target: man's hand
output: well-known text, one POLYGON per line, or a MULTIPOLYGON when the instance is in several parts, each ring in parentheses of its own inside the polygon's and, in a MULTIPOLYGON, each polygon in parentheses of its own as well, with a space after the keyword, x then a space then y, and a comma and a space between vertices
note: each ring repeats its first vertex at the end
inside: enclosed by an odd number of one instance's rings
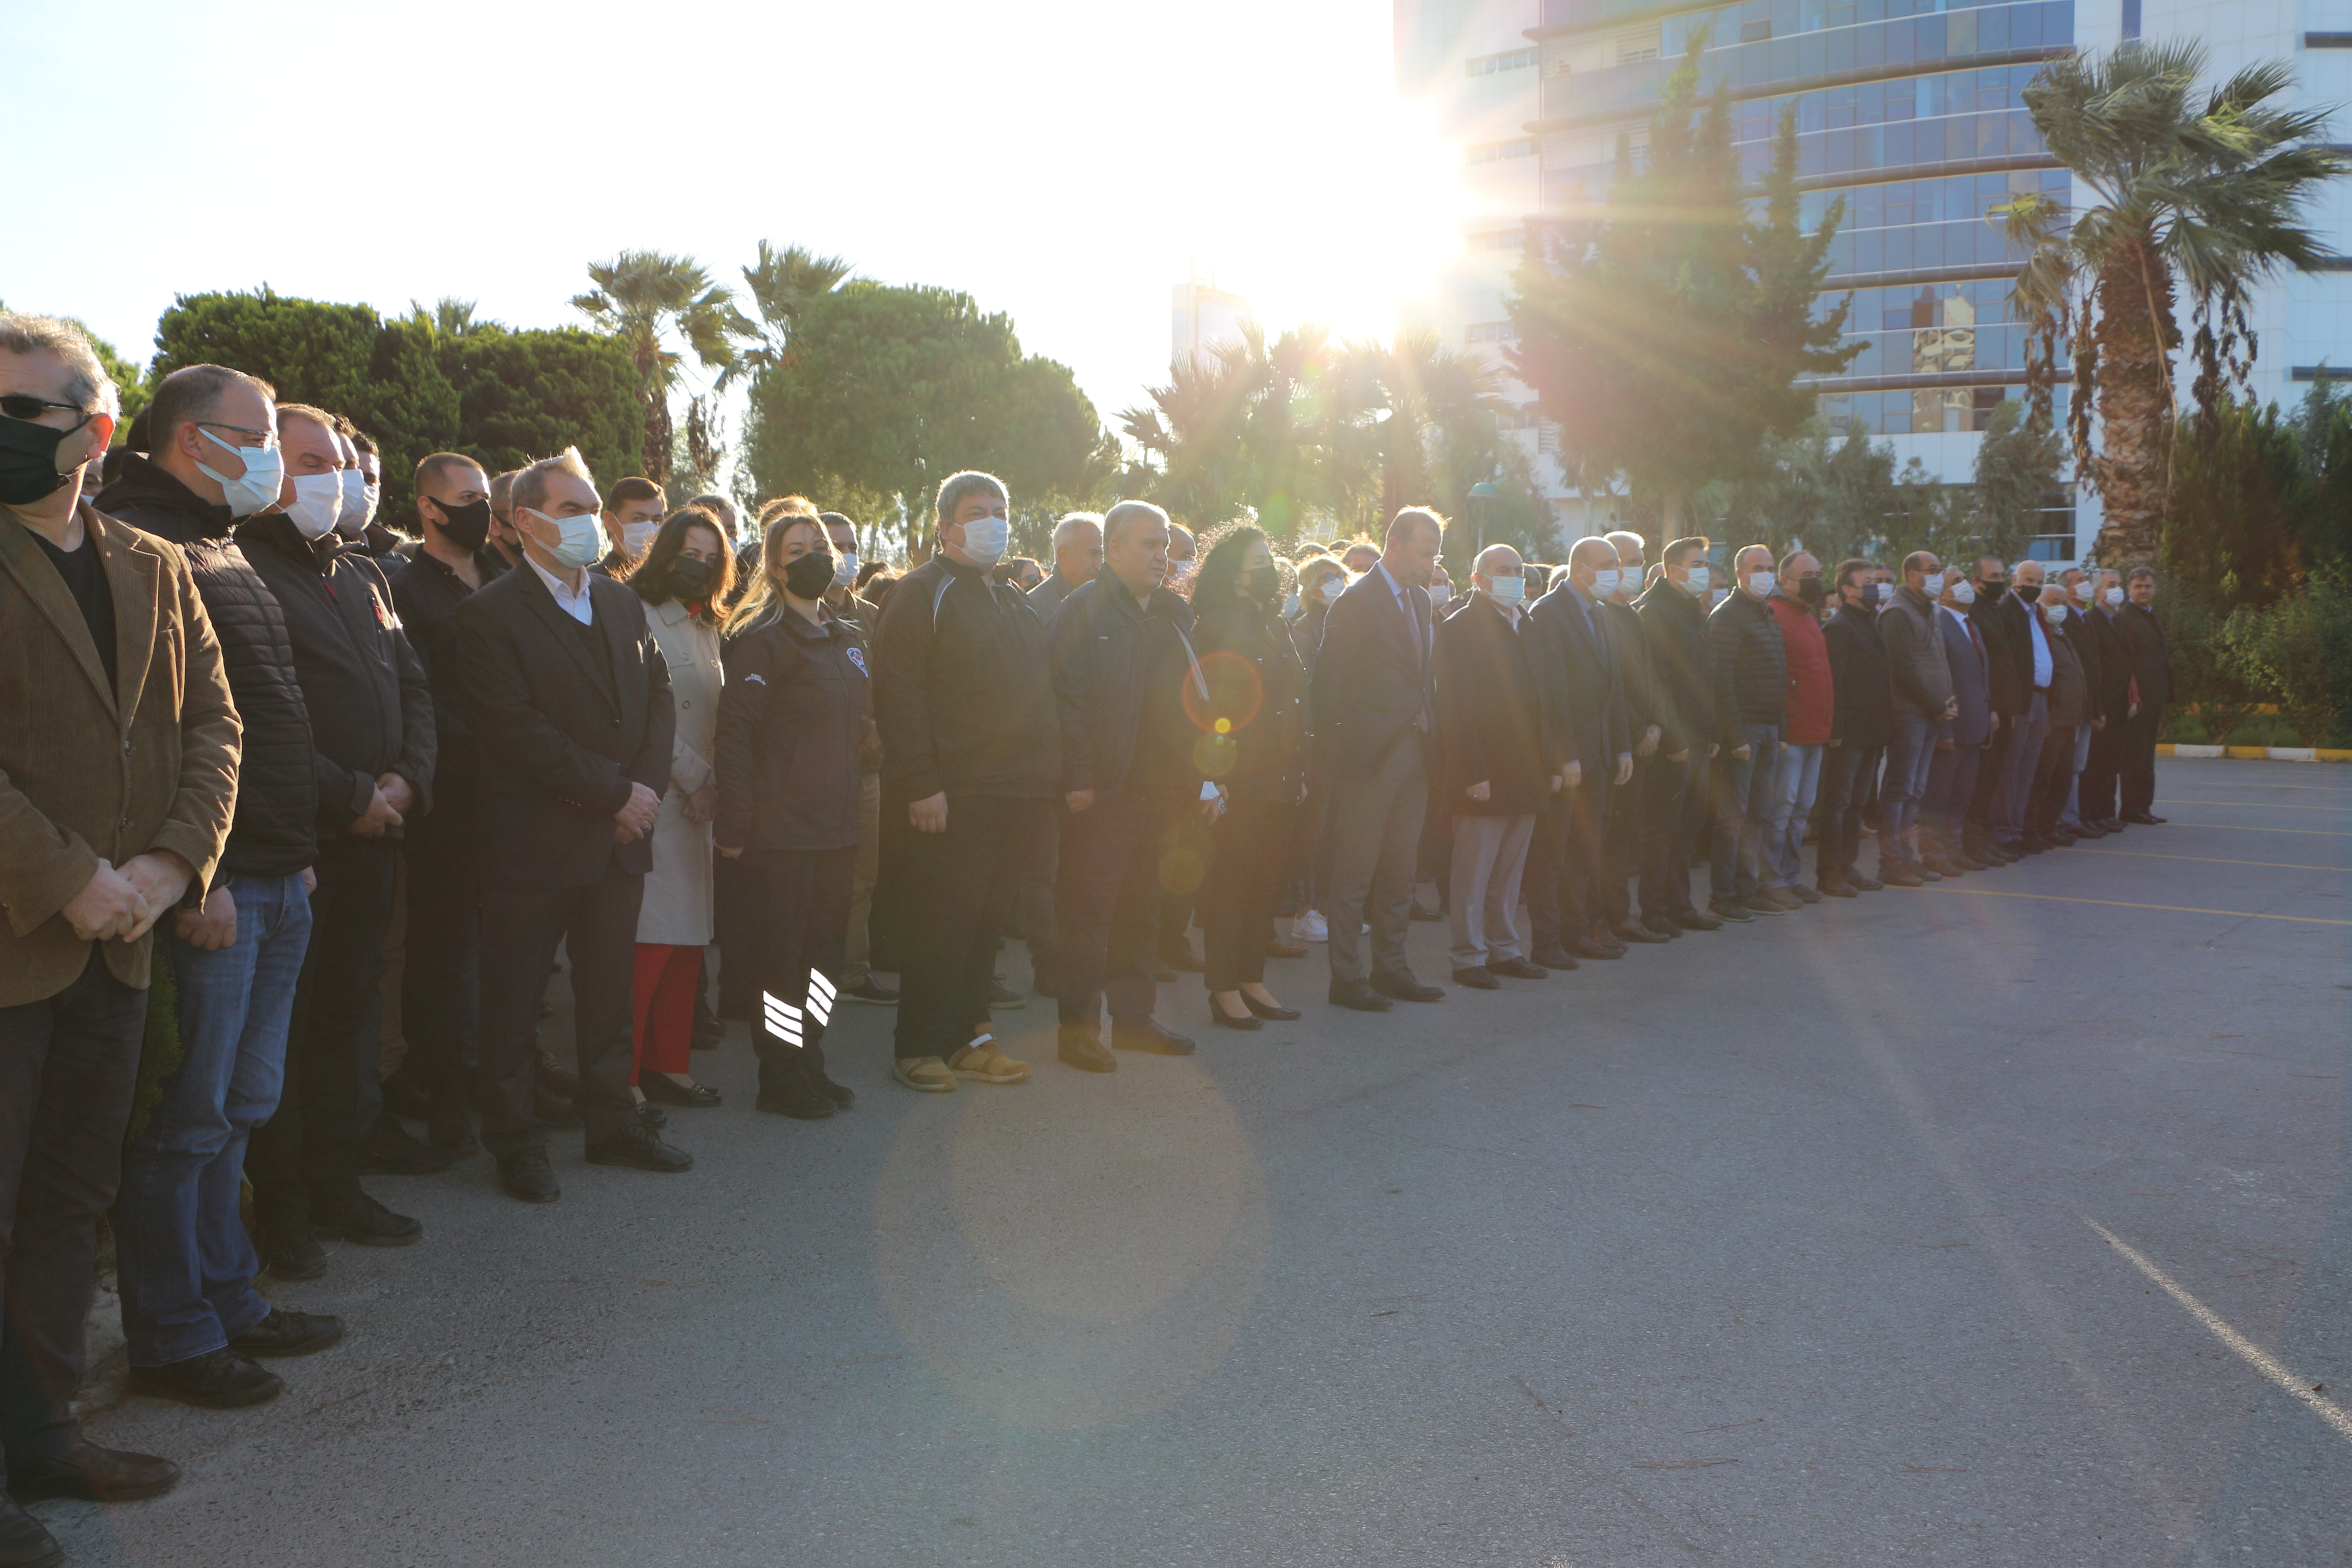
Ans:
POLYGON ((917 831, 929 834, 941 834, 946 830, 948 816, 948 801, 945 793, 941 791, 925 799, 910 802, 908 808, 910 825, 917 831))
POLYGON ((1634 749, 1634 755, 1646 759, 1654 753, 1662 735, 1662 727, 1656 724, 1648 725, 1643 737, 1634 749))
POLYGON ((1841 738, 1833 737, 1825 743, 1830 748, 1838 748, 1842 747, 1843 742, 1841 738))
POLYGON ((1956 742, 1948 737, 1937 740, 1934 750, 1940 752, 1950 752, 1956 749, 1956 742))
POLYGON ((1614 785, 1622 787, 1630 779, 1633 769, 1633 757, 1630 752, 1618 754, 1614 774, 1614 785))
POLYGON ((1572 761, 1564 765, 1559 775, 1564 788, 1571 790, 1580 786, 1581 777, 1580 762, 1572 761))
POLYGON ((300 873, 306 895, 314 894, 317 887, 317 877, 315 867, 306 866, 300 873))
POLYGON ((100 941, 121 937, 129 939, 132 932, 152 923, 153 913, 136 885, 102 858, 85 888, 65 905, 62 912, 77 936, 86 941, 100 941))
POLYGON ((1066 795, 1066 805, 1068 810, 1074 814, 1082 813, 1091 808, 1096 801, 1096 793, 1090 789, 1069 791, 1066 795))
POLYGON ((2092 721, 2092 728, 2095 731, 2103 730, 2105 722, 2104 715, 2092 721))
POLYGON ((235 944, 236 934, 236 912, 232 894, 225 885, 210 889, 200 907, 177 910, 174 926, 174 934, 201 952, 219 952, 235 944))
POLYGON ((1957 695, 1948 697, 1944 711, 1944 720, 1950 721, 1957 719, 1958 710, 1957 695))
POLYGON ((740 859, 744 853, 744 849, 739 847, 733 847, 723 846, 716 846, 719 857, 731 860, 740 859))
POLYGON ((397 773, 386 772, 376 779, 376 789, 395 812, 404 816, 409 813, 415 802, 415 791, 407 780, 397 773))
POLYGON ((614 815, 616 826, 629 830, 625 837, 616 836, 616 842, 625 843, 651 833, 658 818, 660 799, 651 789, 642 783, 633 782, 630 798, 614 815))
POLYGON ((1743 763, 1750 760, 1753 753, 1752 744, 1744 743, 1734 749, 1731 754, 1735 760, 1743 763))
POLYGON ((367 838, 381 838, 389 827, 401 825, 404 819, 400 812, 393 805, 380 783, 373 791, 368 811, 350 825, 346 830, 352 835, 367 838))
POLYGON ((1719 743, 1709 742, 1705 759, 1711 762, 1717 758, 1720 751, 1719 743))
POLYGON ((1995 711, 1989 714, 1990 721, 1990 732, 1998 734, 2001 724, 2001 716, 1995 711))
POLYGON ((1481 804, 1487 803, 1491 798, 1490 781, 1481 781, 1467 787, 1465 794, 1471 801, 1481 804))
POLYGON ((127 941, 143 936, 153 923, 180 901, 194 876, 194 869, 183 858, 172 851, 152 851, 126 861, 120 870, 147 902, 148 913, 126 936, 127 941))
POLYGON ((1685 763, 1689 757, 1689 752, 1687 748, 1684 750, 1668 755, 1665 759, 1669 763, 1678 765, 1685 763))
POLYGON ((715 815, 718 797, 715 784, 708 784, 699 789, 686 793, 682 805, 682 812, 688 821, 698 824, 711 821, 715 815))

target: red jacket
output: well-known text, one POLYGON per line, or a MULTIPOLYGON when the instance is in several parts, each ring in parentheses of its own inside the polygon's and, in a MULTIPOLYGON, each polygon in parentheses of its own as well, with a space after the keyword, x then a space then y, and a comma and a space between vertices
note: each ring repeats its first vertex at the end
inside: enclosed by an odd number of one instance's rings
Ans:
POLYGON ((1790 744, 1822 744, 1832 737, 1835 706, 1832 668, 1822 627, 1812 608, 1776 592, 1766 600, 1781 631, 1790 680, 1785 719, 1785 738, 1790 744))

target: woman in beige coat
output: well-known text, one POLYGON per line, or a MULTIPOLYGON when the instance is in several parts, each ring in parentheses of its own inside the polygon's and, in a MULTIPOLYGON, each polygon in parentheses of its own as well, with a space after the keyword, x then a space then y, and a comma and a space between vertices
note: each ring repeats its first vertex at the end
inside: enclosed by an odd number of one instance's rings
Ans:
POLYGON ((677 714, 671 779, 653 833, 653 868, 646 879, 635 948, 635 1084, 638 1099, 692 1108, 717 1106, 719 1091, 695 1083, 688 1070, 701 957, 713 931, 713 879, 710 822, 717 804, 713 740, 722 679, 719 625, 731 593, 733 563, 724 532, 711 512, 689 506, 671 514, 626 581, 647 604, 647 623, 665 657, 677 714))

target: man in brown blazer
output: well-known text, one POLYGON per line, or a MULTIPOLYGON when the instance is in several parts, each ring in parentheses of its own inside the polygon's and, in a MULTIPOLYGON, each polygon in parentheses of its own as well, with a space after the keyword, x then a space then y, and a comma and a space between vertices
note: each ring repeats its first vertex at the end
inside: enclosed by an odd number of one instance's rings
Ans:
POLYGON ((168 1460, 101 1448, 84 1439, 68 1406, 82 1376, 82 1326, 93 1287, 96 1220, 115 1196, 146 1017, 155 922, 201 899, 224 846, 235 795, 241 732, 212 628, 185 564, 173 548, 104 517, 81 499, 83 470, 105 453, 119 406, 114 388, 79 329, 52 319, 0 312, 0 1562, 54 1562, 55 1542, 14 1498, 144 1498, 169 1489, 179 1472, 168 1460))

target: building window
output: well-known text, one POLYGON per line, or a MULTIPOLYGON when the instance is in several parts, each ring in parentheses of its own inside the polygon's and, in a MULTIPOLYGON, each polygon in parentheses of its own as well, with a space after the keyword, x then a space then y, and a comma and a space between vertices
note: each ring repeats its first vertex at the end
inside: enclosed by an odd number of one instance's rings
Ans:
POLYGON ((1465 60, 1465 75, 1471 78, 1479 78, 1521 68, 1530 68, 1538 65, 1541 52, 1539 48, 1524 48, 1468 58, 1465 60))
POLYGON ((1772 24, 1769 17, 1742 22, 1738 37, 1742 43, 1768 40, 1772 37, 1772 24))
POLYGON ((1499 342, 1516 342, 1517 334, 1513 323, 1506 321, 1472 323, 1465 330, 1465 340, 1471 343, 1499 342))
POLYGON ((1657 26, 1618 36, 1613 41, 1612 51, 1612 63, 1621 66, 1659 59, 1663 33, 1657 26))
POLYGON ((1474 165, 1490 162, 1534 155, 1536 150, 1533 139, 1522 138, 1511 141, 1473 145, 1467 150, 1467 163, 1474 165))

